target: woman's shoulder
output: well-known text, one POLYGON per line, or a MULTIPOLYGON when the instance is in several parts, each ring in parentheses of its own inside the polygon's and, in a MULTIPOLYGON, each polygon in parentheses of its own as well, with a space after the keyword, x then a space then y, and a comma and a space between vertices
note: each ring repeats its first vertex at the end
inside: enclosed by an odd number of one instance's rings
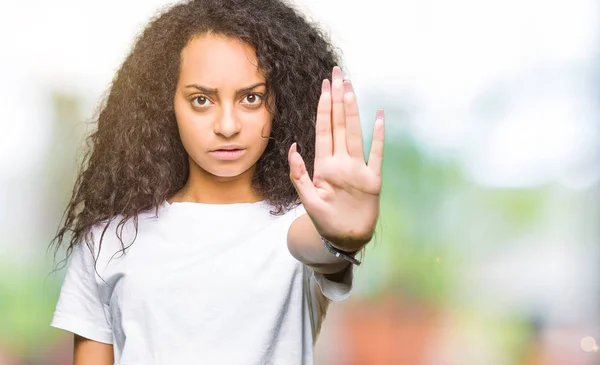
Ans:
POLYGON ((162 204, 142 211, 135 216, 131 217, 127 217, 121 214, 112 217, 98 222, 89 228, 84 238, 84 240, 88 247, 93 247, 96 254, 98 254, 99 248, 118 248, 120 251, 123 247, 123 243, 127 247, 127 243, 136 237, 140 230, 157 219, 162 208, 162 204))

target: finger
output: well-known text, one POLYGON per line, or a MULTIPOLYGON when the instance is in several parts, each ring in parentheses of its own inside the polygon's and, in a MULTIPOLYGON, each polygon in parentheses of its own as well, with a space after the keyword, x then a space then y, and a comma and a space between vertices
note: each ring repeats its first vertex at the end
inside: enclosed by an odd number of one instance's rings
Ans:
POLYGON ((288 160, 290 167, 290 178, 302 202, 305 204, 310 201, 314 201, 317 196, 316 188, 312 182, 308 173, 304 162, 301 156, 297 151, 297 147, 296 143, 293 143, 288 153, 288 160))
POLYGON ((381 172, 383 159, 384 143, 384 114, 382 109, 377 110, 377 116, 374 125, 373 139, 372 141, 368 163, 368 168, 377 176, 381 176, 381 172))
MULTIPOLYGON (((325 79, 322 83, 322 90, 317 109, 315 145, 315 159, 317 160, 321 158, 331 156, 333 152, 332 153, 331 115, 331 89, 329 80, 325 79)), ((316 161, 315 166, 318 164, 316 161)))
POLYGON ((333 68, 332 77, 332 114, 333 144, 333 148, 334 154, 347 154, 346 139, 346 121, 344 111, 344 95, 342 73, 341 68, 337 66, 333 68))
POLYGON ((344 90, 344 102, 346 122, 346 136, 347 150, 351 157, 359 159, 364 163, 364 158, 362 137, 362 133, 356 98, 351 82, 347 80, 343 82, 344 90))

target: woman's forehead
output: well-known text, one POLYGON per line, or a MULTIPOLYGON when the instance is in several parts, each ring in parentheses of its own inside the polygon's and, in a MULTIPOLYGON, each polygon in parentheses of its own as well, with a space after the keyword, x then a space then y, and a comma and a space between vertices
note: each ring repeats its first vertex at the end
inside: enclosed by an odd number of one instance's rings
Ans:
POLYGON ((207 86, 216 87, 220 85, 248 85, 265 80, 259 69, 255 51, 251 46, 235 38, 231 38, 215 35, 203 35, 192 39, 184 48, 181 53, 180 80, 186 82, 200 82, 207 86))

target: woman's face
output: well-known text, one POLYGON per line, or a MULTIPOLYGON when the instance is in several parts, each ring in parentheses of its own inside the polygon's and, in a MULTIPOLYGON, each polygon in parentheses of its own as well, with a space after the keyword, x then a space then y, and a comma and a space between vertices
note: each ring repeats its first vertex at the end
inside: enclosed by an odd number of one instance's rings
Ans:
POLYGON ((271 130, 271 115, 267 110, 265 97, 266 87, 264 77, 259 70, 255 52, 252 47, 236 39, 213 35, 204 35, 191 40, 181 52, 180 74, 174 98, 174 107, 180 136, 192 163, 191 171, 199 167, 198 172, 218 177, 229 178, 238 176, 246 172, 253 174, 256 162, 263 153, 268 143, 271 130))

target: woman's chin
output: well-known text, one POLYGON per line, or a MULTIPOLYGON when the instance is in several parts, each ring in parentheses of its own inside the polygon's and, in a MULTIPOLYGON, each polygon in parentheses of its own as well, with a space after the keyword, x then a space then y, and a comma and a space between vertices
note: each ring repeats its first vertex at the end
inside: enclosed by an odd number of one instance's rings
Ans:
POLYGON ((241 177, 249 174, 253 174, 255 164, 251 164, 250 161, 239 160, 235 161, 217 161, 210 159, 196 159, 190 158, 190 169, 192 174, 206 175, 206 177, 227 180, 241 177))
POLYGON ((232 179, 237 178, 245 174, 249 169, 244 166, 239 165, 235 166, 221 166, 217 167, 207 170, 210 174, 217 178, 222 179, 232 179))

